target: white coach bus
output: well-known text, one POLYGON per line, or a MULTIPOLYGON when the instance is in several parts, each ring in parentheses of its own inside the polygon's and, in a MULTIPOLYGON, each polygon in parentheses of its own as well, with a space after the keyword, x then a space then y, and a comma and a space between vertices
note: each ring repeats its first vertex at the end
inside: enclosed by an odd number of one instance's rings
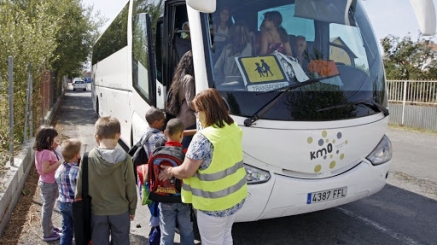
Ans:
MULTIPOLYGON (((92 66, 94 108, 99 116, 116 116, 122 124, 121 141, 128 147, 138 140, 147 127, 144 115, 151 106, 164 109, 164 102, 177 62, 186 51, 193 50, 196 92, 213 87, 221 93, 228 104, 231 115, 243 130, 244 159, 249 187, 249 194, 243 209, 238 213, 236 221, 243 222, 306 213, 338 206, 367 197, 379 191, 385 186, 392 157, 391 142, 385 135, 389 115, 384 68, 378 44, 367 16, 360 1, 352 0, 321 1, 311 0, 165 0, 163 16, 152 24, 146 8, 149 1, 129 0, 93 47, 92 66), (247 27, 252 48, 251 56, 231 58, 236 72, 231 74, 214 67, 229 37, 226 33, 238 22, 247 27), (293 54, 289 56, 276 52, 260 55, 259 39, 266 31, 262 28, 267 11, 281 16, 280 26, 285 30, 293 54), (305 40, 306 44, 302 60, 296 57, 299 40, 305 40), (228 24, 223 30, 215 30, 221 20, 228 24), (256 64, 267 63, 261 70, 256 64)), ((435 15, 432 1, 412 0, 419 17, 432 19, 432 21, 419 21, 428 34, 435 31, 435 15)))

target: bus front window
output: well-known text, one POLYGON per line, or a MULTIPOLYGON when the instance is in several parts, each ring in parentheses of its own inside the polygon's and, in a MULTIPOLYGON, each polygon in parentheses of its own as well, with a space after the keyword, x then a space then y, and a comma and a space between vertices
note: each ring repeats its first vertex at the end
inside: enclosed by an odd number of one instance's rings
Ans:
POLYGON ((376 109, 365 105, 360 102, 367 101, 383 106, 387 103, 384 91, 385 87, 383 68, 379 52, 373 49, 376 45, 375 37, 369 27, 369 22, 359 2, 348 6, 336 6, 330 9, 330 5, 316 4, 313 12, 309 11, 305 1, 283 0, 238 1, 224 0, 217 0, 217 11, 204 17, 209 23, 209 29, 204 32, 208 36, 210 44, 208 50, 211 66, 208 68, 215 86, 227 98, 232 114, 250 117, 278 93, 285 93, 263 117, 267 119, 296 121, 327 120, 336 120, 366 116, 381 112, 376 109), (344 18, 338 18, 338 10, 343 7, 344 18))

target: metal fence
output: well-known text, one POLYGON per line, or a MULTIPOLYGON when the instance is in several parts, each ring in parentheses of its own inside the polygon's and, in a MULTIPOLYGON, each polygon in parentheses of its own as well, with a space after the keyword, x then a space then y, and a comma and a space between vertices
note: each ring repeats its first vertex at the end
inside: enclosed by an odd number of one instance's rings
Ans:
POLYGON ((387 80, 388 90, 388 96, 389 102, 395 103, 399 103, 421 105, 428 105, 437 106, 437 81, 417 81, 387 80))
POLYGON ((34 129, 40 125, 45 125, 49 124, 51 119, 47 119, 50 110, 56 107, 55 105, 59 100, 64 92, 64 88, 61 83, 57 83, 52 72, 40 69, 37 77, 42 77, 37 81, 33 81, 36 74, 32 74, 31 64, 29 64, 27 74, 27 81, 18 81, 14 78, 13 71, 14 68, 12 56, 8 61, 8 74, 0 77, 0 156, 0 167, 5 161, 4 159, 6 154, 3 154, 7 147, 9 151, 9 163, 13 165, 14 148, 33 136, 34 129))
POLYGON ((401 125, 430 130, 437 130, 437 81, 415 81, 387 80, 388 92, 388 97, 390 109, 390 123, 393 124, 401 125))

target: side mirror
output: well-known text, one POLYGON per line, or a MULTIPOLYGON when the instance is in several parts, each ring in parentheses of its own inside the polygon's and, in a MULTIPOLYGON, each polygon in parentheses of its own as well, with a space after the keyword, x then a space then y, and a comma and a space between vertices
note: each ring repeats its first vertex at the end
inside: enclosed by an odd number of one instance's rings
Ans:
POLYGON ((423 35, 428 36, 434 35, 436 31, 436 15, 433 0, 410 0, 411 4, 413 7, 417 20, 419 24, 420 30, 423 35))
POLYGON ((187 5, 188 5, 192 8, 200 12, 207 13, 212 13, 216 11, 216 0, 186 0, 187 5))

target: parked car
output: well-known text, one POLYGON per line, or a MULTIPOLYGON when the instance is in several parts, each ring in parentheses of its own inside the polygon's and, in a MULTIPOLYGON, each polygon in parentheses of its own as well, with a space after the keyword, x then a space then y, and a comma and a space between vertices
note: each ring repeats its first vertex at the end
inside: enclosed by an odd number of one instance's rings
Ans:
POLYGON ((76 80, 76 78, 73 82, 73 91, 76 91, 76 89, 84 89, 82 90, 86 91, 86 85, 85 81, 81 80, 76 80))

